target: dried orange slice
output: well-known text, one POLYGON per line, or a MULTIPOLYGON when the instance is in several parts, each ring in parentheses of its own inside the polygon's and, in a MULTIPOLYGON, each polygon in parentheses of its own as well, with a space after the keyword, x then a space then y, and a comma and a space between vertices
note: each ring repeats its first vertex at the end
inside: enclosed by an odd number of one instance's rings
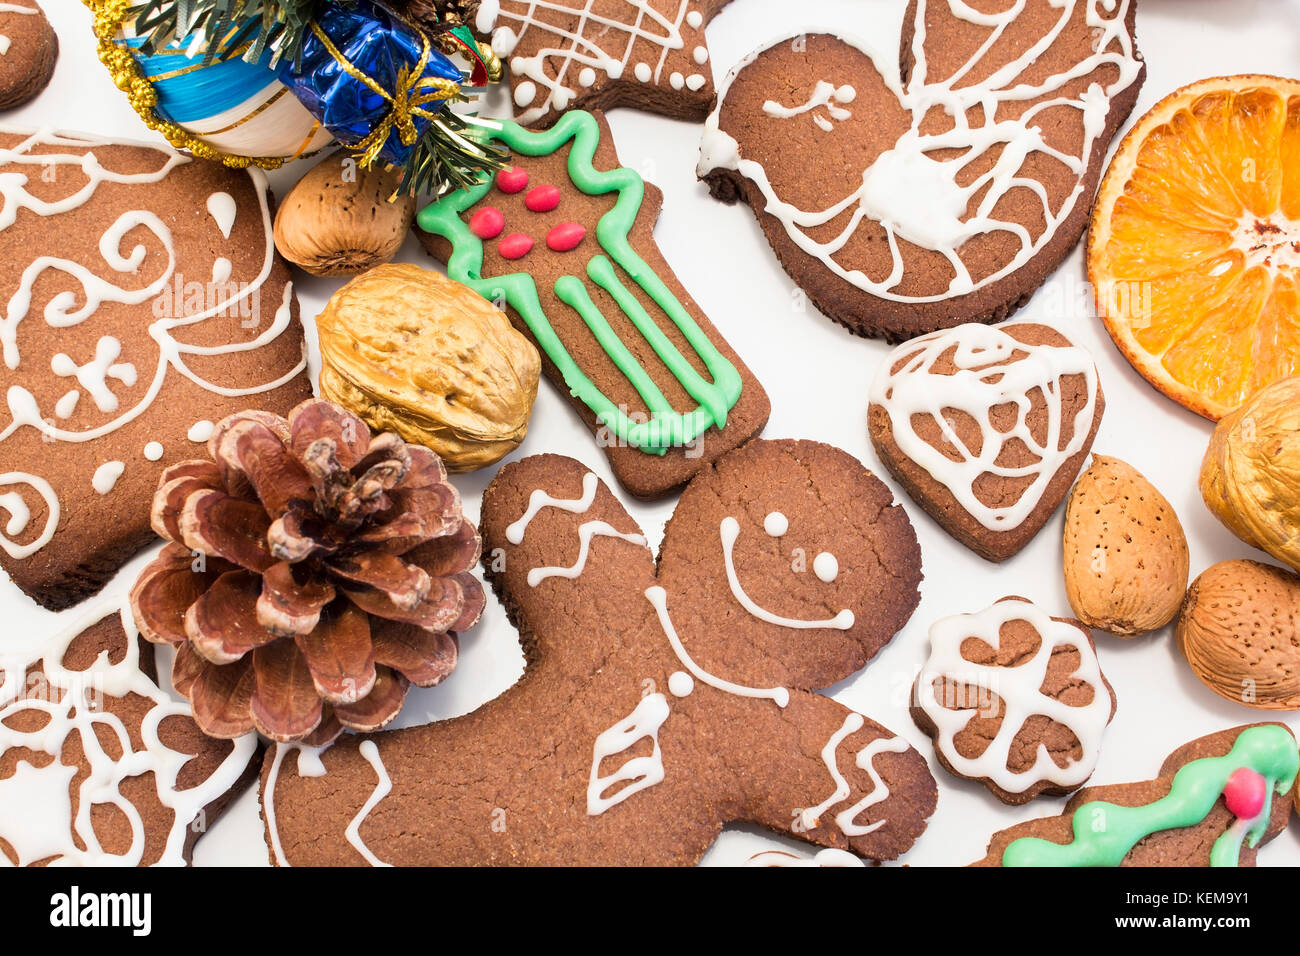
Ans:
POLYGON ((1100 313, 1113 340, 1136 369, 1167 396, 1214 421, 1268 383, 1300 371, 1300 81, 1249 74, 1203 80, 1180 89, 1156 105, 1123 140, 1103 180, 1092 215, 1087 254, 1088 271, 1100 313))

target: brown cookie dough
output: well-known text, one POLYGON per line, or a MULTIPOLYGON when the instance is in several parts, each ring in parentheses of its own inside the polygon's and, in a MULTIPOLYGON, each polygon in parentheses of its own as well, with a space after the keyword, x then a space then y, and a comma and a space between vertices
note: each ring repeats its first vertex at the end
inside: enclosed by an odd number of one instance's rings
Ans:
POLYGON ((211 423, 248 406, 285 412, 310 394, 301 326, 288 270, 271 245, 269 195, 261 171, 238 171, 159 148, 114 144, 70 134, 0 132, 0 146, 10 150, 0 168, 6 180, 0 238, 0 295, 11 305, 2 331, 8 410, 0 440, 0 505, 9 519, 0 538, 0 562, 18 586, 47 608, 65 608, 99 589, 128 557, 152 539, 148 505, 162 469, 200 451, 211 423))
MULTIPOLYGON (((1111 808, 1096 805, 1096 801, 1120 807, 1145 808, 1169 796, 1190 809, 1191 825, 1151 829, 1133 843, 1118 843, 1116 853, 1124 850, 1120 866, 1209 866, 1213 847, 1221 838, 1234 844, 1240 840, 1238 865, 1255 866, 1258 850, 1283 831, 1290 815, 1296 763, 1295 741, 1289 729, 1280 724, 1256 724, 1232 728, 1201 737, 1179 748, 1166 759, 1155 779, 1134 783, 1088 787, 1073 795, 1060 815, 1023 822, 994 834, 985 857, 976 866, 1001 866, 1010 844, 1023 837, 1034 837, 1060 846, 1073 845, 1077 851, 1093 849, 1107 833, 1119 833, 1120 822, 1111 808), (1268 796, 1253 819, 1246 821, 1231 810, 1222 794, 1201 813, 1197 798, 1188 799, 1188 788, 1178 786, 1174 776, 1194 762, 1231 754, 1217 778, 1226 777, 1234 767, 1265 776, 1263 787, 1268 796), (1270 727, 1267 740, 1252 739, 1252 747, 1236 747, 1245 731, 1270 727), (1079 827, 1074 827, 1074 814, 1081 809, 1090 817, 1079 827), (1258 827, 1258 842, 1245 838, 1249 823, 1258 827), (1280 768, 1290 775, 1279 778, 1266 775, 1266 770, 1280 768), (1080 845, 1080 834, 1088 843, 1080 845)), ((1023 865, 1068 865, 1073 862, 1048 846, 1033 849, 1049 851, 1044 855, 1024 855, 1018 859, 1023 865)), ((1115 860, 1102 853, 1095 862, 1114 864, 1115 860)), ((1151 823, 1160 818, 1151 813, 1151 823)))
MULTIPOLYGON (((595 338, 583 317, 554 291, 558 278, 580 276, 591 299, 618 337, 674 410, 684 412, 698 405, 609 291, 585 276, 588 262, 603 251, 597 243, 596 223, 616 205, 617 193, 588 195, 572 184, 567 167, 573 142, 548 155, 515 157, 512 172, 527 183, 502 185, 501 177, 484 197, 461 213, 466 222, 488 209, 501 213, 504 223, 497 234, 483 242, 483 262, 477 274, 484 279, 524 272, 532 277, 543 314, 583 374, 633 421, 648 421, 651 415, 645 398, 595 338), (561 253, 549 247, 546 239, 556 227, 577 222, 587 231, 577 247, 561 253), (531 250, 516 259, 502 255, 508 239, 522 235, 534 240, 531 250), (558 204, 537 212, 528 205, 548 186, 559 190, 558 204)), ((770 403, 765 390, 674 275, 655 242, 653 231, 663 200, 659 190, 647 182, 639 213, 628 237, 629 244, 662 281, 717 350, 741 375, 741 391, 722 428, 711 426, 685 445, 671 448, 663 455, 648 453, 625 442, 580 399, 572 395, 562 373, 538 342, 545 373, 570 403, 608 457, 617 480, 638 498, 657 498, 675 492, 707 465, 760 432, 769 417, 770 403)), ((642 288, 625 277, 621 280, 658 328, 706 381, 711 380, 706 365, 674 323, 642 288)), ((620 165, 606 119, 595 113, 600 135, 592 166, 604 172, 620 165)), ((452 246, 446 238, 416 229, 421 243, 438 261, 447 262, 452 246)), ((512 323, 536 343, 537 339, 517 310, 506 302, 512 323)))
POLYGON ((0 111, 24 105, 44 90, 52 76, 59 53, 58 37, 39 5, 33 0, 6 0, 0 11, 0 111))
POLYGON ((1091 357, 1059 332, 1039 324, 1015 323, 996 329, 970 323, 901 344, 878 367, 868 414, 868 430, 880 460, 913 499, 952 536, 986 560, 1002 561, 1016 554, 1034 537, 1059 506, 1085 462, 1105 410, 1105 401, 1091 357))
POLYGON ((702 120, 714 103, 713 75, 704 27, 729 0, 554 0, 540 6, 530 0, 483 0, 472 23, 480 34, 488 37, 494 52, 508 68, 513 101, 520 124, 547 128, 567 109, 607 109, 625 105, 685 120, 702 120))
POLYGON ((121 615, 98 609, 85 629, 75 626, 38 645, 30 655, 8 649, 0 674, 0 851, 10 864, 148 865, 189 863, 195 844, 254 775, 260 749, 254 735, 234 741, 216 741, 201 734, 184 706, 156 687, 153 647, 125 630, 121 615))
POLYGON ((981 782, 1002 801, 1014 805, 1026 803, 1041 794, 1065 795, 1086 783, 1100 755, 1102 733, 1116 712, 1117 698, 1100 668, 1093 639, 1082 623, 1069 618, 1051 617, 1023 598, 1012 596, 977 614, 958 615, 938 621, 930 630, 931 655, 916 681, 911 712, 916 725, 935 740, 937 760, 952 774, 981 782))
POLYGON ((1106 12, 1085 1, 1030 0, 1023 5, 975 4, 964 18, 958 4, 912 0, 905 17, 900 47, 901 89, 894 79, 894 64, 879 64, 850 41, 827 33, 801 34, 775 43, 742 62, 719 89, 719 103, 706 122, 698 173, 722 201, 742 200, 752 208, 783 267, 823 313, 855 333, 895 341, 969 321, 997 322, 1019 309, 1073 248, 1084 230, 1108 144, 1135 104, 1145 71, 1133 37, 1137 0, 1123 0, 1106 12), (1024 88, 1043 90, 1038 96, 1024 96, 1024 88))
POLYGON ((528 664, 523 679, 504 694, 464 717, 368 737, 345 737, 318 758, 283 748, 267 756, 262 775, 262 804, 273 861, 297 864, 690 864, 697 861, 728 821, 748 821, 870 858, 892 860, 916 842, 936 804, 936 787, 922 756, 891 731, 816 692, 861 668, 906 621, 919 600, 920 553, 908 519, 883 484, 843 451, 813 442, 753 441, 696 475, 666 528, 658 565, 631 517, 592 472, 572 459, 543 454, 504 467, 485 493, 482 514, 485 568, 520 633, 528 664))

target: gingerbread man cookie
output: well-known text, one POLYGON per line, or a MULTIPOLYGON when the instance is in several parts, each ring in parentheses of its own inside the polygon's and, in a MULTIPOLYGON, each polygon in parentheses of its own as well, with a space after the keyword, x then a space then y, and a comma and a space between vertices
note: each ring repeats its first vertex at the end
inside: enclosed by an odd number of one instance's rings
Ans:
POLYGON ((448 274, 508 310, 514 324, 537 344, 547 376, 566 395, 607 454, 616 477, 636 497, 658 497, 676 490, 708 464, 761 431, 771 409, 766 393, 675 277, 654 241, 653 229, 663 197, 635 171, 620 165, 603 116, 579 111, 566 113, 552 129, 537 133, 508 122, 490 135, 513 151, 515 165, 473 188, 449 194, 418 213, 421 243, 447 266, 448 274))
POLYGON ((323 753, 284 746, 269 755, 262 774, 262 804, 273 861, 297 864, 688 864, 696 862, 728 821, 748 821, 872 859, 894 859, 915 842, 935 806, 936 787, 920 754, 887 728, 815 692, 861 668, 906 621, 919 601, 920 553, 910 522, 882 483, 839 449, 807 441, 754 441, 719 460, 691 481, 666 529, 657 565, 634 521, 595 475, 573 459, 542 454, 505 467, 485 492, 482 519, 486 568, 521 635, 528 663, 521 682, 471 714, 427 726, 341 740, 323 753))
MULTIPOLYGON (((1083 232, 1108 145, 1136 101, 1145 70, 1133 36, 1137 0, 1029 0, 1019 3, 971 3, 964 0, 912 0, 906 13, 898 62, 882 62, 844 34, 804 33, 774 43, 737 65, 720 88, 717 106, 706 122, 697 172, 722 201, 744 200, 754 212, 783 267, 823 313, 856 333, 894 341, 968 321, 996 322, 1017 310, 1068 254, 1083 232)), ((835 25, 868 35, 868 23, 835 25)))
POLYGON ((234 170, 159 147, 120 144, 73 134, 0 130, 0 294, 8 306, 0 320, 0 349, 5 367, 7 414, 0 416, 0 509, 8 515, 0 536, 0 563, 18 586, 47 608, 65 608, 99 589, 130 555, 153 539, 147 504, 165 467, 192 457, 207 439, 213 422, 251 405, 284 413, 310 394, 303 337, 287 266, 274 252, 266 176, 258 169, 234 170))

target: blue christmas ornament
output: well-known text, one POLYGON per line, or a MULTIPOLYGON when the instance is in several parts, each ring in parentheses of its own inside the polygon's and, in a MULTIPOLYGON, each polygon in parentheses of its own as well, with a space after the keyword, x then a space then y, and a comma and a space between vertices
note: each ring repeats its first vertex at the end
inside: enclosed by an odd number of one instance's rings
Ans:
POLYGON ((298 63, 282 61, 276 75, 320 123, 341 142, 359 152, 363 164, 378 159, 398 166, 405 164, 415 146, 449 99, 459 96, 463 76, 460 69, 430 44, 426 37, 367 0, 359 0, 354 5, 328 5, 317 16, 303 42, 298 63))

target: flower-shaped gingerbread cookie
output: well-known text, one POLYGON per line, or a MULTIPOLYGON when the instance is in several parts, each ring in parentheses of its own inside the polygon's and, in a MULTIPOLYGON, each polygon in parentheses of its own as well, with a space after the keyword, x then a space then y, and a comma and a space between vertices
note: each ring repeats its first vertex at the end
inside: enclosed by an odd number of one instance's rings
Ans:
POLYGON ((881 62, 839 30, 868 32, 866 23, 838 23, 836 35, 803 33, 774 43, 736 66, 720 89, 718 104, 706 122, 698 171, 721 200, 743 199, 755 212, 781 263, 823 313, 857 333, 895 341, 966 321, 998 321, 1018 309, 1066 256, 1081 236, 1109 142, 1135 104, 1145 68, 1133 40, 1137 0, 1042 0, 975 4, 962 0, 911 0, 904 22, 898 62, 881 62))
POLYGON ((1078 620, 1052 617, 1023 598, 1006 597, 981 613, 955 615, 936 622, 930 630, 931 655, 916 680, 912 715, 918 726, 934 739, 939 762, 953 774, 982 781, 1002 802, 1024 804, 1040 794, 1067 794, 1086 783, 1099 758, 1103 734, 1117 707, 1116 695, 1101 671, 1092 637, 1078 620))
POLYGON ((118 596, 96 600, 56 633, 38 641, 17 634, 0 649, 0 865, 119 866, 182 865, 190 860, 194 845, 235 795, 253 779, 259 753, 255 734, 224 742, 203 736, 184 705, 156 686, 152 646, 139 640, 127 603, 118 596))
POLYGON ((688 864, 697 861, 728 821, 749 821, 871 858, 892 859, 913 845, 935 805, 936 789, 922 756, 883 726, 815 692, 861 668, 907 620, 918 601, 919 549, 908 519, 881 482, 838 449, 812 442, 754 441, 725 456, 690 483, 665 531, 658 565, 631 517, 593 473, 572 459, 543 454, 505 467, 485 492, 481 523, 487 568, 524 643, 528 668, 518 684, 466 717, 364 738, 345 737, 322 754, 283 747, 269 755, 263 773, 263 807, 274 860, 299 864, 382 862, 397 864, 688 864))

